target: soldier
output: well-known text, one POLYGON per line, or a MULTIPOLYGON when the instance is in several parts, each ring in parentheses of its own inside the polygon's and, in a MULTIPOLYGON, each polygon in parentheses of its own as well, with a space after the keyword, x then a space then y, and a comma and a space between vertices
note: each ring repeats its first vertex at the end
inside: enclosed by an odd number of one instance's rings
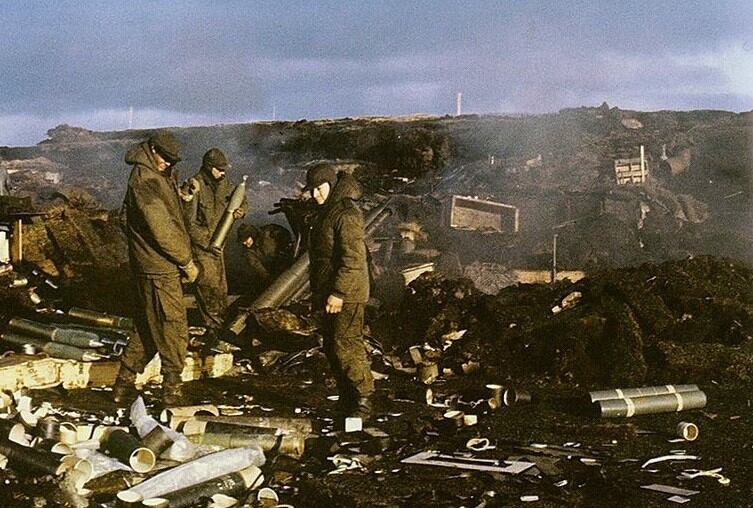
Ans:
POLYGON ((340 397, 338 406, 352 416, 368 418, 371 411, 371 396, 374 390, 374 383, 363 336, 364 311, 370 290, 364 226, 362 213, 354 202, 362 195, 360 184, 350 174, 342 173, 338 177, 332 165, 323 163, 308 169, 305 191, 310 192, 319 207, 319 212, 313 223, 309 238, 310 278, 314 311, 324 311, 323 335, 325 352, 335 377, 340 397))
POLYGON ((129 259, 136 290, 136 321, 138 336, 133 338, 124 352, 113 395, 116 402, 124 401, 132 389, 136 375, 156 353, 160 354, 163 378, 162 402, 166 405, 176 404, 181 398, 181 376, 187 351, 188 329, 181 282, 181 273, 190 284, 198 277, 199 271, 194 263, 173 168, 180 159, 178 142, 171 132, 160 132, 128 150, 125 159, 132 167, 123 207, 129 250, 129 259))
POLYGON ((250 294, 254 296, 259 294, 265 289, 283 272, 292 264, 292 242, 290 232, 285 228, 276 224, 268 224, 258 228, 249 224, 241 224, 238 230, 238 241, 242 245, 248 273, 248 289, 250 294))
MULTIPOLYGON (((196 285, 197 302, 203 323, 207 328, 207 349, 219 346, 217 336, 223 325, 228 290, 223 251, 210 248, 210 241, 214 232, 224 213, 234 188, 226 177, 226 172, 231 166, 223 152, 217 148, 212 148, 203 155, 202 168, 182 186, 181 195, 185 203, 186 216, 194 257, 202 269, 196 285)), ((234 212, 234 219, 239 219, 244 216, 247 204, 244 197, 243 205, 234 212)))

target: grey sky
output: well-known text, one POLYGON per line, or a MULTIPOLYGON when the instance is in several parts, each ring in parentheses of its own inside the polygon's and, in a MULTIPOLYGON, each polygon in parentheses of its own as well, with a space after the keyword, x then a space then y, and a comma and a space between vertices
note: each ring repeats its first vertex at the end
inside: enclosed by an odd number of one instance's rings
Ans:
POLYGON ((724 109, 738 111, 753 109, 753 2, 571 1, 424 1, 260 2, 238 1, 8 1, 0 2, 0 144, 33 144, 44 138, 45 129, 64 122, 96 129, 126 129, 128 106, 134 106, 133 126, 188 125, 271 119, 273 111, 282 119, 423 113, 453 114, 455 93, 463 91, 465 112, 546 112, 569 106, 611 104, 634 109, 724 109))

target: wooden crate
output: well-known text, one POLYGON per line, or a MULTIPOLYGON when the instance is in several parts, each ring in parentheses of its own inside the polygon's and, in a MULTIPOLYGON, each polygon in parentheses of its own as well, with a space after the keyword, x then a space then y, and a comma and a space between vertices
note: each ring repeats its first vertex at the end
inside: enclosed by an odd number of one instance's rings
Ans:
MULTIPOLYGON (((0 390, 41 389, 61 385, 68 390, 93 386, 108 386, 114 384, 119 368, 119 362, 82 362, 42 357, 35 355, 14 354, 0 359, 0 390)), ((198 354, 192 354, 186 360, 186 364, 181 376, 183 381, 190 381, 208 377, 220 377, 229 373, 233 366, 233 356, 230 352, 211 356, 203 360, 198 354)), ((136 377, 136 385, 142 385, 152 381, 161 382, 161 363, 158 355, 148 364, 143 373, 136 377)))

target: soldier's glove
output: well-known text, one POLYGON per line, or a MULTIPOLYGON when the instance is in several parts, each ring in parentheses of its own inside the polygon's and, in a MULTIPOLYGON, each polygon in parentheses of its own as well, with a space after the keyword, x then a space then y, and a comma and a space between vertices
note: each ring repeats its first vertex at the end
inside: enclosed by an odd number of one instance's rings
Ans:
POLYGON ((217 257, 222 257, 222 256, 224 252, 224 247, 218 247, 210 245, 208 246, 203 248, 204 251, 217 257))
POLYGON ((183 275, 183 279, 186 283, 190 284, 196 281, 199 275, 199 269, 192 259, 187 264, 179 267, 183 275))
POLYGON ((180 196, 184 201, 189 202, 192 200, 199 189, 199 185, 195 178, 191 178, 183 183, 180 187, 179 192, 180 196))

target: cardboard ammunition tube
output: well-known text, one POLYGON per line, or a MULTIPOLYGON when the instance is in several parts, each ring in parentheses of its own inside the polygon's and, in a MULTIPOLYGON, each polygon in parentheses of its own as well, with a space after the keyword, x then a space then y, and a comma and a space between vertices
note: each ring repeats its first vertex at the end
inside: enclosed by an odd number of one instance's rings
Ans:
POLYGON ((692 441, 696 440, 699 434, 699 430, 697 426, 693 423, 689 422, 679 422, 676 428, 676 432, 677 436, 682 438, 688 441, 692 441))
POLYGON ((525 390, 509 388, 505 390, 503 397, 504 404, 507 406, 512 406, 518 404, 531 402, 531 394, 525 390))
POLYGON ((594 405, 602 417, 630 417, 635 415, 663 413, 668 412, 678 412, 682 410, 704 408, 707 401, 705 393, 701 391, 692 392, 680 392, 669 394, 631 398, 602 400, 597 401, 594 405))
POLYGON ((596 402, 602 400, 632 398, 687 392, 699 391, 698 385, 693 384, 687 384, 683 385, 670 385, 645 387, 602 390, 589 392, 589 397, 591 402, 596 402))
POLYGON ((169 508, 184 508, 193 505, 199 498, 207 498, 217 494, 222 494, 233 497, 237 497, 249 490, 257 489, 263 482, 264 480, 261 470, 256 466, 250 466, 237 472, 231 473, 161 496, 169 501, 169 508))
POLYGON ((219 410, 215 405, 205 404, 206 405, 184 406, 163 409, 159 419, 163 422, 168 422, 174 417, 178 418, 185 417, 192 417, 196 415, 208 415, 219 416, 219 410))
POLYGON ((78 443, 78 430, 75 424, 68 422, 62 422, 59 427, 58 433, 59 431, 58 440, 61 442, 68 445, 72 445, 78 443))
POLYGON ((230 423, 210 421, 188 420, 183 424, 182 431, 185 435, 208 434, 235 434, 242 433, 255 436, 264 435, 275 435, 283 432, 278 428, 246 425, 238 425, 230 423))
POLYGON ((87 424, 80 424, 76 425, 77 431, 77 442, 86 441, 91 438, 93 431, 95 427, 93 424, 85 423, 87 424))
POLYGON ((62 443, 52 439, 43 439, 35 444, 34 447, 40 449, 51 452, 58 455, 69 455, 73 454, 73 451, 69 445, 62 443))
POLYGON ((420 382, 427 385, 432 383, 436 380, 439 375, 439 370, 437 364, 433 362, 425 362, 417 365, 417 377, 420 382))
POLYGON ((39 420, 37 424, 37 435, 45 439, 49 439, 57 441, 59 437, 60 422, 56 418, 48 416, 39 420))
POLYGON ((156 426, 142 438, 142 445, 152 451, 156 457, 158 457, 173 444, 173 441, 167 433, 160 426, 156 426))
POLYGON ((490 408, 493 409, 497 409, 502 406, 503 400, 503 395, 504 389, 502 385, 496 384, 487 384, 486 388, 488 391, 488 397, 487 401, 490 408))
POLYGON ((22 446, 16 443, 5 440, 0 440, 0 453, 8 458, 8 466, 20 472, 32 471, 45 474, 49 474, 57 476, 66 470, 67 465, 62 462, 60 456, 47 451, 22 446))
POLYGON ((114 457, 123 463, 129 465, 135 472, 142 473, 150 471, 154 466, 156 462, 156 458, 153 451, 142 446, 137 439, 125 431, 120 430, 116 430, 110 433, 105 444, 105 449, 114 457))
POLYGON ((25 428, 23 424, 9 419, 0 419, 0 438, 6 438, 17 443, 19 438, 25 438, 25 428))
POLYGON ((445 421, 451 423, 454 427, 459 428, 464 426, 464 412, 459 410, 452 410, 444 413, 443 417, 445 421))
POLYGON ((194 418, 198 421, 227 423, 239 426, 250 427, 257 427, 278 429, 283 432, 295 431, 305 434, 311 434, 313 431, 313 426, 311 420, 307 418, 292 418, 280 417, 258 416, 218 416, 198 415, 194 418))
POLYGON ((12 407, 14 403, 14 399, 12 394, 5 390, 1 390, 0 393, 0 409, 4 409, 12 407))
POLYGON ((423 363, 423 357, 420 346, 414 346, 409 347, 409 352, 412 360, 414 364, 418 366, 423 363))
POLYGON ((126 490, 118 493, 116 497, 116 508, 141 508, 143 505, 142 504, 143 497, 137 493, 126 490))
POLYGON ((26 434, 26 429, 23 424, 17 423, 11 427, 8 431, 7 435, 7 439, 12 442, 25 446, 29 444, 28 436, 26 434))
MULTIPOLYGON (((171 506, 170 501, 165 498, 160 497, 158 498, 152 498, 142 501, 142 506, 150 508, 167 508, 171 506)), ((196 499, 193 500, 196 501, 196 499)))
POLYGON ((271 434, 215 433, 206 433, 204 434, 196 434, 187 436, 190 441, 197 444, 212 445, 219 446, 225 448, 242 448, 257 445, 261 447, 264 451, 269 451, 278 446, 278 453, 299 457, 303 455, 305 447, 305 436, 299 433, 283 434, 279 435, 271 434))

